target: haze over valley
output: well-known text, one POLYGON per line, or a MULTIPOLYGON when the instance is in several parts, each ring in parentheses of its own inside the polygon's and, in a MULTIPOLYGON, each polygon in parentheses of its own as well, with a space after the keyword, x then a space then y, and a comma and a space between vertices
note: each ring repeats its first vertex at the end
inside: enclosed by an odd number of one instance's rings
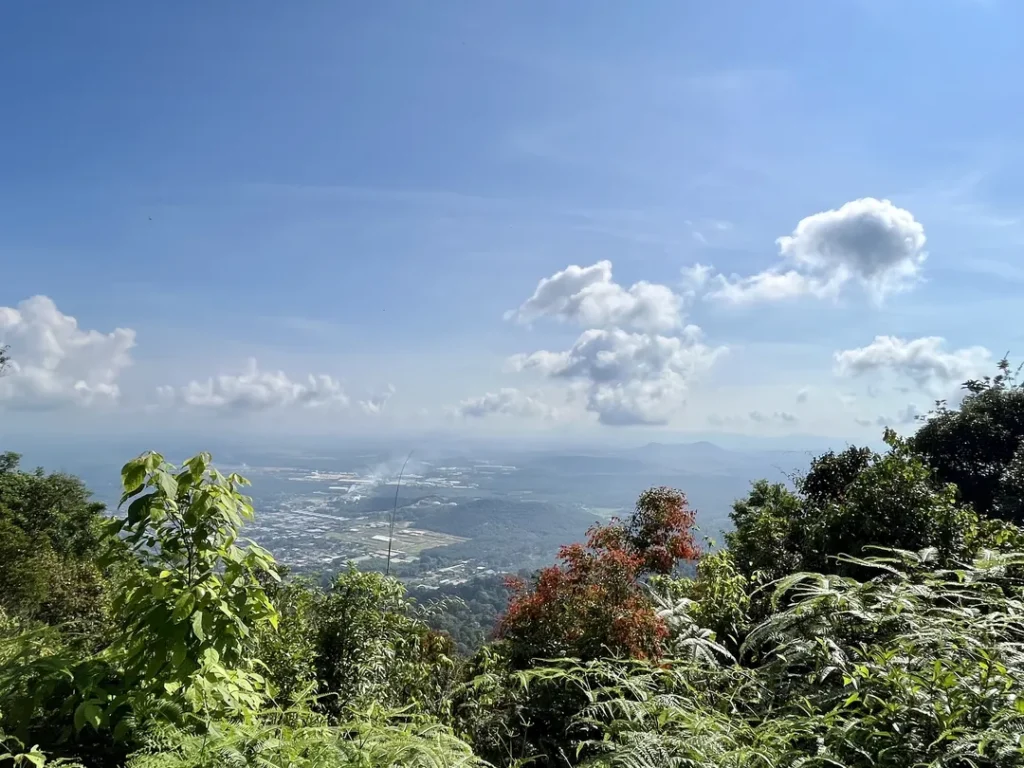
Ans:
MULTIPOLYGON (((280 562, 299 573, 331 575, 352 562, 364 569, 384 570, 387 562, 389 523, 396 504, 396 486, 404 462, 409 459, 398 490, 394 538, 391 544, 391 572, 416 587, 455 586, 475 576, 534 570, 552 562, 560 546, 583 539, 589 526, 616 516, 628 516, 640 492, 655 485, 682 488, 696 511, 700 534, 720 543, 733 500, 745 496, 752 482, 763 477, 785 483, 789 475, 806 467, 809 452, 789 450, 728 450, 709 442, 653 443, 631 448, 554 449, 465 446, 414 450, 403 455, 372 445, 351 444, 334 448, 321 439, 311 451, 245 448, 225 441, 214 457, 220 470, 247 476, 257 516, 242 532, 275 553, 280 562)), ((118 503, 119 457, 128 447, 101 446, 90 453, 75 449, 63 454, 51 447, 29 452, 24 459, 80 475, 112 511, 118 503)))

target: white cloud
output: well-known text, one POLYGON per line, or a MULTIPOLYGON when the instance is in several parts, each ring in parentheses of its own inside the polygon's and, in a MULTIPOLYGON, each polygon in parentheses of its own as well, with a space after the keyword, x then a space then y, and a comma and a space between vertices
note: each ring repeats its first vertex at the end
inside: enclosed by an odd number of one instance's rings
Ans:
POLYGON ((135 346, 135 331, 119 327, 108 333, 80 329, 75 318, 61 313, 51 299, 45 296, 35 296, 20 303, 17 308, 0 307, 0 343, 9 344, 11 361, 0 381, 0 402, 10 407, 45 408, 66 405, 90 405, 117 401, 121 395, 117 380, 123 370, 131 364, 130 350, 135 346))
POLYGON ((556 417, 557 410, 536 398, 515 388, 502 388, 498 392, 488 393, 482 396, 463 400, 453 410, 454 415, 464 418, 482 418, 492 415, 503 415, 521 418, 537 418, 552 419, 556 417))
POLYGON ((756 424, 792 426, 799 422, 799 418, 791 413, 783 411, 766 412, 754 410, 742 415, 735 414, 729 415, 712 414, 706 418, 709 424, 716 427, 740 427, 752 423, 756 424))
POLYGON ((897 207, 887 200, 864 198, 843 204, 840 208, 817 213, 802 219, 791 234, 777 239, 781 262, 768 270, 747 277, 718 275, 713 279, 716 286, 708 295, 712 298, 735 304, 783 300, 806 295, 820 298, 833 297, 851 283, 860 285, 874 301, 881 302, 887 295, 907 289, 917 281, 926 256, 924 228, 909 211, 897 207))
POLYGON ((359 401, 359 405, 364 412, 370 415, 377 415, 383 412, 388 402, 395 393, 396 389, 393 384, 388 384, 386 387, 364 400, 359 401))
POLYGON ((902 426, 917 423, 924 414, 915 404, 910 404, 898 411, 894 417, 884 416, 878 417, 875 421, 875 425, 880 427, 895 426, 902 426))
POLYGON ((809 398, 811 391, 810 387, 803 387, 797 391, 796 396, 796 402, 801 404, 806 402, 809 398))
POLYGON ((793 270, 783 272, 770 270, 747 277, 734 276, 727 278, 723 275, 714 276, 713 281, 716 286, 708 295, 712 298, 735 304, 781 301, 805 295, 823 298, 835 293, 834 286, 819 281, 793 270))
POLYGON ((907 341, 893 336, 878 336, 867 346, 835 353, 836 373, 849 377, 887 373, 913 381, 920 388, 937 395, 945 394, 949 389, 992 368, 992 355, 987 349, 978 346, 949 351, 945 350, 945 340, 940 337, 924 337, 907 341))
POLYGON ((699 263, 685 267, 681 270, 682 276, 682 285, 686 298, 691 299, 703 290, 713 275, 714 271, 713 267, 699 263))
POLYGON ((682 407, 691 380, 707 370, 726 349, 708 347, 699 341, 700 329, 689 325, 677 336, 631 333, 618 328, 586 330, 569 350, 562 352, 540 351, 510 358, 509 363, 513 370, 535 370, 551 378, 586 383, 586 408, 597 415, 600 422, 609 425, 664 424, 682 407))
POLYGON ((627 327, 645 331, 669 331, 682 326, 682 298, 666 286, 642 281, 626 289, 612 279, 612 262, 604 260, 587 267, 572 265, 540 281, 532 296, 517 309, 505 313, 505 318, 525 323, 544 317, 552 317, 589 328, 627 327))
POLYGON ((227 411, 248 412, 290 407, 308 407, 347 406, 348 399, 338 381, 327 375, 310 375, 303 381, 293 380, 283 371, 260 371, 255 360, 250 359, 244 372, 238 375, 230 374, 210 378, 206 382, 192 381, 187 385, 176 390, 171 387, 160 387, 157 392, 162 401, 191 407, 217 409, 227 411))
POLYGON ((799 420, 794 414, 783 411, 776 411, 772 413, 766 413, 756 410, 750 412, 748 415, 751 420, 759 423, 774 422, 788 424, 794 424, 799 420))

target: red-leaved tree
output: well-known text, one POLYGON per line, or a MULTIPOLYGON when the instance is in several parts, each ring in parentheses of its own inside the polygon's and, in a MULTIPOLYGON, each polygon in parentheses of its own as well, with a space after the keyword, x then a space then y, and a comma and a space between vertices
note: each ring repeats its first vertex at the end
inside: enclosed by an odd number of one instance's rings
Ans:
POLYGON ((660 656, 667 631, 642 584, 643 576, 653 573, 670 574, 682 560, 695 560, 700 554, 693 537, 694 514, 681 491, 663 487, 646 490, 640 497, 631 516, 627 520, 613 519, 609 524, 591 527, 585 544, 566 545, 559 552, 559 564, 541 570, 531 585, 514 577, 507 581, 513 593, 506 613, 499 623, 496 634, 504 640, 514 663, 524 665, 537 658, 575 657, 587 660, 610 655, 652 659, 660 656))

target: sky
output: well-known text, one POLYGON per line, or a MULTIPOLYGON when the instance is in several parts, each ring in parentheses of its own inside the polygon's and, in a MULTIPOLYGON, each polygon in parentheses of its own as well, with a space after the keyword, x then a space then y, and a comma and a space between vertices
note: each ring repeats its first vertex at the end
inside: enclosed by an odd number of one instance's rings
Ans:
POLYGON ((711 436, 877 438, 885 424, 905 431, 938 398, 956 399, 963 380, 992 372, 998 358, 1024 350, 1018 315, 1024 291, 1024 194, 1018 182, 1024 166, 1024 5, 1006 0, 892 0, 660 2, 303 2, 58 3, 45 1, 0 5, 0 335, 12 358, 0 380, 0 437, 175 430, 199 434, 387 436, 419 431, 483 437, 556 435, 613 442, 711 436))

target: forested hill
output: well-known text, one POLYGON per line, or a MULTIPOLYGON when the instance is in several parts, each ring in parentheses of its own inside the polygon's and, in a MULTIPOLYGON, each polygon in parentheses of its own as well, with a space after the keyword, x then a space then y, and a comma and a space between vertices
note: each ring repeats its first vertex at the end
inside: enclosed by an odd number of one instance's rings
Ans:
MULTIPOLYGON (((887 431, 883 451, 855 447, 814 457, 792 485, 763 479, 734 503, 726 546, 703 554, 692 508, 680 490, 656 485, 639 496, 631 513, 591 527, 584 542, 569 534, 584 518, 564 520, 567 537, 553 565, 503 581, 498 575, 439 600, 420 590, 413 599, 399 580, 350 567, 325 586, 286 574, 272 554, 241 537, 254 514, 242 476, 220 474, 206 453, 175 466, 151 451, 127 462, 119 478, 125 504, 110 518, 76 477, 23 470, 15 453, 0 456, 0 765, 160 768, 320 768, 405 766, 794 768, 807 766, 862 768, 1013 768, 1024 763, 1024 390, 1005 361, 994 377, 965 383, 965 398, 955 409, 940 405, 908 439, 887 431), (468 609, 492 614, 495 627, 461 635, 458 618, 468 609)), ((428 507, 413 514, 477 543, 510 537, 509 520, 466 505, 433 521, 428 507)), ((551 512, 539 503, 529 508, 540 518, 551 512)))

